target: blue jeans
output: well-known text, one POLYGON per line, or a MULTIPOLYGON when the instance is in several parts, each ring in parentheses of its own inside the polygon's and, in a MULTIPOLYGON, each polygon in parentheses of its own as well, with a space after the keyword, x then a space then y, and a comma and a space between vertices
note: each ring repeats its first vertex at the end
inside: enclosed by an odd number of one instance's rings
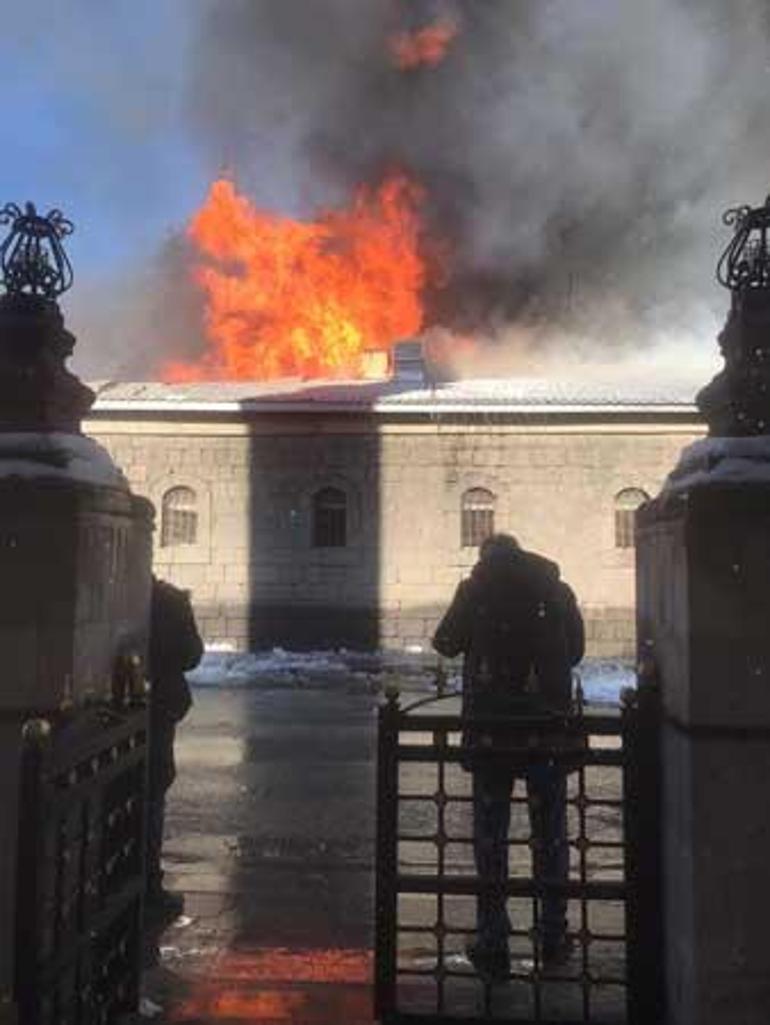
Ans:
MULTIPOLYGON (((473 840, 475 863, 482 889, 477 898, 477 940, 481 950, 492 952, 507 951, 510 922, 507 912, 505 888, 508 880, 508 836, 512 794, 516 776, 512 770, 479 766, 473 770, 473 805, 474 817, 473 840)), ((567 840, 566 775, 562 768, 545 764, 530 767, 523 776, 527 786, 529 818, 533 842, 533 872, 535 881, 542 884, 567 882, 569 872, 569 849, 567 840)), ((567 896, 553 892, 547 892, 539 901, 539 931, 543 942, 559 942, 566 930, 567 896)))

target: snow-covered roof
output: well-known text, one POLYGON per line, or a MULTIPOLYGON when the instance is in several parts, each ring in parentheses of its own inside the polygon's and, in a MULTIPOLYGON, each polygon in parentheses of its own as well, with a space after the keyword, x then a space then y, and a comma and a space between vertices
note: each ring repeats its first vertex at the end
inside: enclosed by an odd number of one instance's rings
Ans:
POLYGON ((323 382, 294 379, 269 382, 215 382, 172 384, 156 382, 92 382, 97 398, 93 412, 97 415, 125 413, 204 412, 371 412, 390 415, 476 413, 539 413, 603 412, 695 413, 694 396, 704 381, 686 377, 643 380, 585 374, 567 377, 524 376, 466 380, 425 385, 401 381, 347 381, 323 382))

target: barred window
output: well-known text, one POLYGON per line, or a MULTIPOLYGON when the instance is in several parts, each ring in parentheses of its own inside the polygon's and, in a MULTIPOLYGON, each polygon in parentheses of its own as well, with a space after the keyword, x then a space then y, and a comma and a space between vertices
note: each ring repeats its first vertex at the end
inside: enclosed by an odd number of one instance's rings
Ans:
POLYGON ((477 547, 488 537, 494 533, 494 513, 495 495, 490 491, 483 488, 473 488, 464 492, 461 503, 461 547, 477 547))
POLYGON ((649 496, 642 490, 637 488, 628 488, 619 492, 615 499, 615 547, 620 548, 633 548, 635 543, 635 516, 637 508, 648 500, 649 496))
POLYGON ((162 547, 196 544, 198 537, 198 505, 196 492, 189 487, 177 486, 166 491, 162 499, 161 522, 161 536, 160 543, 162 547))
POLYGON ((314 547, 345 547, 347 542, 347 496, 343 490, 332 487, 325 487, 316 492, 313 498, 313 535, 312 542, 314 547))

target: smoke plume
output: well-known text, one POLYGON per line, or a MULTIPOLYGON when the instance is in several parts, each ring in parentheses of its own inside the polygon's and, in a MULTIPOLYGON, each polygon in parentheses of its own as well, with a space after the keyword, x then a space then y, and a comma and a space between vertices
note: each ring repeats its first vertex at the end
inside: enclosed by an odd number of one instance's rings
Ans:
POLYGON ((730 204, 762 201, 770 184, 770 104, 766 101, 770 69, 770 4, 763 0, 443 0, 230 0, 205 6, 191 68, 188 112, 215 171, 226 166, 258 204, 299 215, 346 196, 354 183, 371 180, 394 162, 414 171, 428 190, 430 231, 449 242, 448 276, 428 298, 430 323, 461 334, 484 335, 501 345, 525 331, 530 344, 562 348, 581 338, 615 351, 679 334, 704 337, 706 347, 725 303, 713 285, 713 264, 727 236, 718 219, 730 204), (439 22, 457 27, 443 60, 405 69, 392 60, 392 36, 439 22))
POLYGON ((172 359, 197 359, 205 347, 204 326, 205 304, 204 297, 194 278, 196 259, 191 244, 183 232, 175 231, 161 244, 152 262, 133 270, 123 269, 118 277, 111 275, 106 279, 81 282, 65 300, 67 322, 78 338, 72 368, 91 379, 141 380, 156 377, 163 362, 172 359))

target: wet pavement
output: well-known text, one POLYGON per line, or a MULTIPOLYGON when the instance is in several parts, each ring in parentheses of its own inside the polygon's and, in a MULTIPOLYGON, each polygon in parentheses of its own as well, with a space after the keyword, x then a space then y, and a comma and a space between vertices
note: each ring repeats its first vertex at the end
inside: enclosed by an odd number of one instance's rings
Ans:
MULTIPOLYGON (((144 979, 143 1020, 194 1025, 233 1025, 251 1022, 308 1025, 361 1025, 372 1022, 376 717, 382 698, 365 684, 341 680, 321 685, 195 689, 195 706, 177 733, 178 778, 169 795, 165 849, 166 886, 185 894, 185 913, 160 934, 144 979)), ((400 950, 398 959, 417 962, 429 952, 412 943, 414 949, 400 950)), ((473 873, 467 849, 457 869, 473 873)), ((459 912, 472 926, 471 898, 459 912)), ((468 999, 477 980, 470 978, 460 987, 468 999)), ((417 864, 423 857, 416 847, 410 856, 417 864)), ((615 820, 602 827, 615 835, 615 820)), ((461 772, 459 786, 467 785, 468 776, 461 772)))
POLYGON ((193 709, 177 732, 177 779, 169 795, 165 846, 166 886, 185 894, 185 913, 160 936, 158 964, 145 976, 145 1015, 160 1007, 156 1022, 363 1022, 372 1020, 370 987, 373 922, 374 799, 377 696, 366 687, 339 684, 321 687, 199 688, 193 709))

